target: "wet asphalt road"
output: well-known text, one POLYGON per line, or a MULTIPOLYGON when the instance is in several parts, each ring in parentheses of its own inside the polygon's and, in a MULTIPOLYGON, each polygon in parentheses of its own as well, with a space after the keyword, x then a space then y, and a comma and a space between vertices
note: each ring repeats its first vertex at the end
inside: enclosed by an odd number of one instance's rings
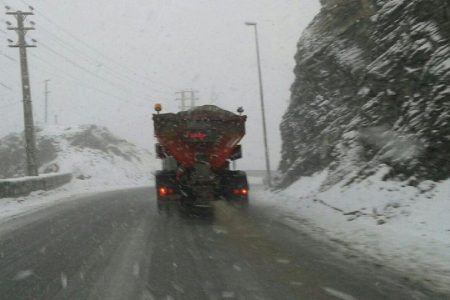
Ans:
POLYGON ((8 222, 0 227, 0 299, 226 299, 446 299, 373 264, 342 255, 331 246, 315 240, 305 233, 287 226, 257 204, 257 199, 253 199, 253 204, 247 212, 218 201, 212 219, 180 216, 174 210, 172 214, 158 214, 153 189, 140 188, 115 192, 108 192, 63 203, 8 222))

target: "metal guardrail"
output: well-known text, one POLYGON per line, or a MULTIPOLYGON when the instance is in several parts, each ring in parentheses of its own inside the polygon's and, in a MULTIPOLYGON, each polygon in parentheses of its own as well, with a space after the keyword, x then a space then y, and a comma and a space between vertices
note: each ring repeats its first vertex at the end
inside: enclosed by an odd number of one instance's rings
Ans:
POLYGON ((72 180, 72 173, 65 173, 63 174, 52 174, 33 177, 26 177, 14 179, 6 179, 0 180, 0 198, 23 196, 29 195, 31 192, 41 190, 50 190, 61 186, 68 183, 72 180))

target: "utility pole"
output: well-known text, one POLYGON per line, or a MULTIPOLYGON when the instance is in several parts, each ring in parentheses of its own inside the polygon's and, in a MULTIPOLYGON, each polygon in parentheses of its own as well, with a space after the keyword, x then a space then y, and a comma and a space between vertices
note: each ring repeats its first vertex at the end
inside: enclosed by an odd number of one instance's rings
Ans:
POLYGON ((176 93, 176 94, 180 94, 180 98, 176 98, 176 100, 181 102, 180 105, 180 110, 183 111, 188 110, 186 109, 194 108, 195 106, 196 101, 200 99, 198 98, 197 98, 195 94, 199 92, 198 91, 190 90, 183 90, 181 91, 176 93), (186 103, 189 102, 189 105, 186 103))
MULTIPOLYGON (((18 38, 18 43, 11 45, 8 47, 19 48, 22 86, 24 116, 25 134, 25 142, 27 162, 27 176, 38 176, 38 169, 36 153, 36 144, 31 97, 30 82, 28 69, 27 54, 26 49, 37 46, 27 44, 26 39, 25 39, 27 31, 35 29, 32 27, 26 27, 25 24, 26 17, 34 14, 31 12, 27 12, 17 11, 15 12, 8 12, 5 14, 14 16, 17 21, 17 27, 12 27, 11 23, 7 21, 8 28, 6 29, 16 31, 18 38)), ((30 21, 31 26, 35 24, 30 21)))
POLYGON ((265 150, 266 170, 267 174, 268 186, 271 187, 271 169, 270 164, 269 151, 267 135, 266 120, 265 111, 264 98, 263 85, 261 65, 259 45, 259 40, 258 36, 257 23, 253 22, 246 22, 245 24, 254 28, 256 51, 258 70, 259 87, 260 97, 261 108, 262 120, 263 133, 265 150))
POLYGON ((184 91, 179 91, 181 92, 177 92, 176 94, 180 94, 180 98, 176 98, 176 101, 180 101, 180 109, 181 111, 185 111, 186 109, 186 92, 184 91))
POLYGON ((44 118, 46 126, 48 123, 48 96, 50 93, 49 89, 48 88, 48 83, 50 80, 48 79, 44 81, 45 87, 44 96, 45 94, 45 109, 44 114, 45 118, 44 118))
POLYGON ((187 91, 190 95, 190 108, 194 108, 196 105, 196 101, 200 99, 194 94, 198 93, 198 91, 190 90, 191 91, 187 91))

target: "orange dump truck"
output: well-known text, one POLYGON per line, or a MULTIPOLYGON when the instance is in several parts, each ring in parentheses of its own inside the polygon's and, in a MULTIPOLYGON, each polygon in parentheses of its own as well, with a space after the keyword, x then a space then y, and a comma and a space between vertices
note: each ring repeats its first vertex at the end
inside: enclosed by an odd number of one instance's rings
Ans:
POLYGON ((212 105, 199 106, 186 111, 175 113, 160 113, 161 107, 156 105, 157 114, 153 114, 154 132, 157 139, 156 150, 157 157, 163 160, 162 169, 156 172, 156 189, 159 209, 165 205, 175 201, 185 206, 204 208, 211 208, 212 201, 219 199, 224 199, 245 207, 248 206, 248 194, 249 190, 246 173, 242 171, 230 170, 230 162, 242 157, 241 147, 239 143, 245 134, 245 124, 247 116, 241 114, 244 110, 238 109, 239 115, 212 105))

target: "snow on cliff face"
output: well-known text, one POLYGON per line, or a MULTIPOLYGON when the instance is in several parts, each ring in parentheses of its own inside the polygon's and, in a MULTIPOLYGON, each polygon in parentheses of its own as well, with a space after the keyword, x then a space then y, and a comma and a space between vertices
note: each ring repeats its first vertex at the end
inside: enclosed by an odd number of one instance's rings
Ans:
MULTIPOLYGON (((101 186, 134 185, 147 184, 153 179, 152 172, 157 169, 158 163, 151 153, 115 136, 106 128, 93 125, 74 127, 63 127, 53 126, 37 130, 37 144, 39 152, 40 173, 63 172, 73 172, 74 180, 83 181, 86 185, 101 186)), ((24 175, 25 158, 22 134, 11 134, 0 140, 0 178, 20 177, 24 175)))
POLYGON ((386 164, 393 169, 389 176, 414 176, 424 179, 442 180, 450 176, 450 161, 447 156, 450 145, 450 23, 450 3, 446 0, 322 0, 322 10, 299 40, 295 71, 296 79, 291 88, 291 102, 281 124, 283 145, 280 169, 283 174, 280 186, 287 186, 301 176, 306 176, 329 167, 329 183, 372 174, 377 165, 386 164))

